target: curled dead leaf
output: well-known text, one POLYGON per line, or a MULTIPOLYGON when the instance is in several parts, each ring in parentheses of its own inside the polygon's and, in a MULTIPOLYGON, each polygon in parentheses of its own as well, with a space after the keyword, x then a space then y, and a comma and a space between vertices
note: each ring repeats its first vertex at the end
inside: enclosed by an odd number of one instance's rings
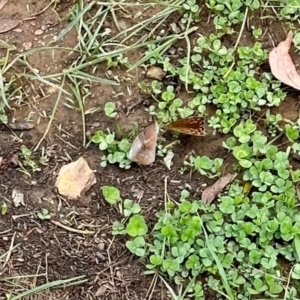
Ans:
POLYGON ((0 20, 0 33, 4 33, 13 29, 18 26, 21 22, 20 20, 14 19, 5 18, 0 20))
POLYGON ((16 189, 13 189, 12 194, 12 199, 15 206, 15 207, 19 207, 21 205, 25 206, 24 199, 24 194, 20 192, 16 189))
POLYGON ((7 126, 9 128, 12 130, 17 131, 21 131, 33 129, 35 126, 35 124, 31 122, 26 122, 21 121, 21 122, 12 123, 8 123, 7 126))
POLYGON ((273 49, 272 50, 269 55, 269 62, 272 74, 279 80, 284 83, 300 91, 300 76, 297 71, 290 55, 289 56, 289 51, 293 38, 293 34, 290 30, 285 41, 280 42, 278 46, 273 49))
POLYGON ((7 4, 8 0, 1 0, 0 3, 0 12, 6 4, 7 4))
POLYGON ((97 291, 95 295, 97 297, 103 297, 105 294, 108 288, 108 286, 106 285, 101 285, 99 289, 97 291))
POLYGON ((173 165, 173 161, 172 161, 174 156, 174 152, 171 150, 170 149, 167 153, 167 154, 164 158, 164 162, 168 169, 170 170, 172 165, 173 165))
POLYGON ((234 174, 228 173, 228 174, 224 176, 219 179, 212 185, 208 187, 203 191, 202 196, 201 198, 204 203, 210 204, 223 189, 235 178, 237 174, 236 173, 234 174))
POLYGON ((148 165, 152 164, 155 160, 156 156, 156 149, 157 141, 159 130, 159 125, 155 122, 149 125, 140 132, 134 140, 128 155, 128 157, 130 160, 142 165, 148 165))

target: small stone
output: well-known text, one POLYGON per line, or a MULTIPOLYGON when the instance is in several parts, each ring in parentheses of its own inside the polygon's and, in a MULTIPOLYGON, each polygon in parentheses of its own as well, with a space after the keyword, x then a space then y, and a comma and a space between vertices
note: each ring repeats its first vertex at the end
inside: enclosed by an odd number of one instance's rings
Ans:
POLYGON ((27 50, 31 49, 32 47, 32 43, 30 42, 24 42, 23 45, 24 49, 27 50))
POLYGON ((41 73, 40 72, 37 68, 32 68, 32 71, 37 74, 41 73))
POLYGON ((19 262, 23 262, 26 261, 22 258, 17 258, 15 259, 19 262))
POLYGON ((55 87, 50 86, 47 90, 47 91, 49 94, 53 94, 53 93, 57 92, 57 88, 55 87))
POLYGON ((165 29, 162 29, 159 33, 160 37, 161 36, 165 35, 165 31, 166 33, 165 29))
POLYGON ((48 30, 49 27, 46 25, 42 25, 41 28, 41 30, 45 31, 48 30))
POLYGON ((105 243, 104 242, 100 242, 98 245, 98 249, 100 250, 104 250, 105 248, 105 243))
POLYGON ((166 73, 159 67, 158 67, 153 66, 149 68, 146 74, 146 77, 151 79, 162 80, 166 75, 166 73))
POLYGON ((18 29, 14 29, 13 31, 19 33, 23 32, 21 28, 16 28, 18 29))
POLYGON ((123 275, 122 277, 122 272, 118 270, 116 272, 116 276, 117 278, 122 279, 123 275))
POLYGON ((173 32, 177 34, 181 33, 181 30, 176 23, 171 23, 171 25, 170 25, 173 32))
POLYGON ((55 186, 60 194, 71 199, 76 199, 81 196, 81 193, 85 192, 90 189, 90 187, 96 183, 96 178, 94 173, 89 167, 87 162, 84 158, 80 157, 78 160, 62 167, 59 172, 58 177, 56 181, 55 186))
POLYGON ((43 34, 45 32, 41 29, 39 29, 35 31, 34 34, 34 35, 39 36, 43 34))

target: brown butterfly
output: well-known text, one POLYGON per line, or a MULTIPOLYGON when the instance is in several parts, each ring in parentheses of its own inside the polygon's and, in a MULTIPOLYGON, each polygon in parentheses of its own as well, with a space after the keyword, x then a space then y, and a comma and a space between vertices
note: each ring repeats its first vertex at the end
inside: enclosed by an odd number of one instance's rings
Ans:
POLYGON ((204 123, 205 119, 203 117, 197 116, 193 116, 181 119, 171 122, 165 125, 166 130, 170 130, 189 135, 198 136, 205 136, 206 134, 204 123))
POLYGON ((142 165, 148 165, 152 164, 155 160, 156 155, 156 151, 157 139, 159 131, 159 127, 157 123, 156 122, 148 126, 142 131, 141 131, 135 139, 133 143, 129 152, 128 157, 130 160, 142 165))

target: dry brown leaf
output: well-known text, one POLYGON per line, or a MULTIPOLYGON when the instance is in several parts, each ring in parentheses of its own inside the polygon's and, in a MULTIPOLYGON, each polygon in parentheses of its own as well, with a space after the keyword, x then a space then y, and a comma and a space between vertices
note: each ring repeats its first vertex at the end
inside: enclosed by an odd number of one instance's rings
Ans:
POLYGON ((12 199, 15 206, 15 207, 19 207, 21 205, 25 206, 24 199, 24 194, 15 189, 13 189, 12 194, 12 199))
POLYGON ((271 69, 272 74, 279 80, 284 83, 300 91, 300 76, 296 70, 295 66, 289 54, 289 50, 292 42, 293 36, 292 30, 290 31, 287 36, 286 40, 279 43, 279 45, 272 50, 269 55, 269 62, 271 69))
POLYGON ((4 33, 13 29, 19 25, 21 21, 20 20, 5 18, 0 20, 0 33, 4 33))
POLYGON ((104 296, 108 288, 108 286, 106 285, 102 285, 97 291, 95 295, 96 297, 100 297, 104 296))
POLYGON ((35 124, 31 122, 19 121, 21 122, 12 123, 8 123, 6 126, 10 129, 16 131, 23 131, 33 129, 35 126, 35 124))
POLYGON ((85 159, 81 157, 78 160, 62 167, 59 172, 58 177, 56 181, 55 186, 60 194, 71 199, 76 199, 81 196, 81 193, 87 191, 92 185, 96 183, 96 178, 94 173, 89 167, 85 159))
POLYGON ((164 157, 164 162, 168 169, 170 170, 172 165, 173 165, 173 161, 174 153, 172 150, 170 150, 166 153, 168 154, 164 157))
POLYGON ((8 0, 0 0, 0 12, 6 4, 7 4, 8 0))
POLYGON ((128 157, 130 160, 142 165, 148 165, 152 164, 155 160, 156 156, 156 149, 157 141, 159 130, 159 125, 155 122, 149 125, 140 132, 134 140, 128 155, 128 157))
POLYGON ((202 196, 202 201, 205 203, 210 204, 223 189, 230 183, 237 174, 236 173, 234 174, 228 173, 228 174, 222 177, 216 181, 213 185, 208 187, 203 191, 202 196))

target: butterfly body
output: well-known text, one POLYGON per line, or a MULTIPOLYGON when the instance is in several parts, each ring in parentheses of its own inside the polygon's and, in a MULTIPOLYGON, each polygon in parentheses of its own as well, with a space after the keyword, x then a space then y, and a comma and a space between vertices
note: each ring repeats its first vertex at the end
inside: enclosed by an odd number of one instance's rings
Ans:
POLYGON ((176 120, 176 121, 166 124, 165 129, 170 130, 189 135, 198 136, 204 136, 206 135, 205 126, 204 127, 205 119, 202 117, 196 116, 192 116, 190 117, 176 120))
POLYGON ((142 165, 148 165, 152 164, 155 160, 156 154, 157 138, 159 130, 159 126, 156 122, 146 127, 135 139, 133 143, 129 152, 128 157, 130 160, 142 165))

